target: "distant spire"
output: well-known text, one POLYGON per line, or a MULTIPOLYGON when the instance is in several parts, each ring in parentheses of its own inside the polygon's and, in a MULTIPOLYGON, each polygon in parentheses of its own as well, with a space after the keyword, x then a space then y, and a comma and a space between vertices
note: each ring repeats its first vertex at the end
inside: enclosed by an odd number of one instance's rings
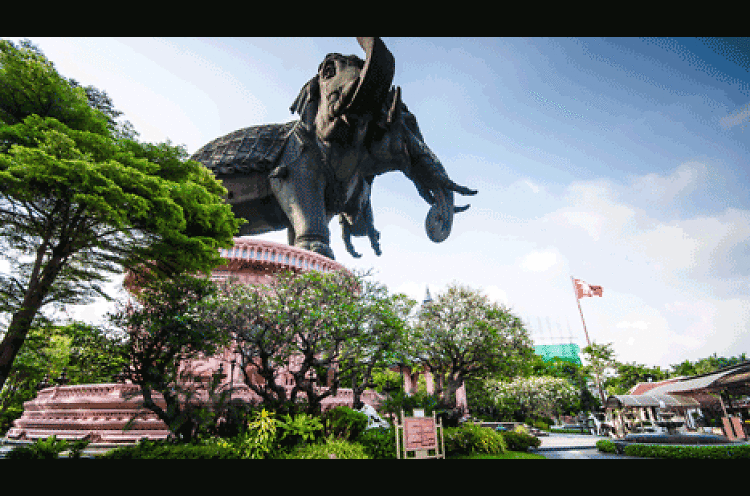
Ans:
POLYGON ((422 304, 423 306, 427 304, 432 302, 432 298, 430 293, 429 290, 428 286, 426 286, 426 289, 424 298, 422 304))

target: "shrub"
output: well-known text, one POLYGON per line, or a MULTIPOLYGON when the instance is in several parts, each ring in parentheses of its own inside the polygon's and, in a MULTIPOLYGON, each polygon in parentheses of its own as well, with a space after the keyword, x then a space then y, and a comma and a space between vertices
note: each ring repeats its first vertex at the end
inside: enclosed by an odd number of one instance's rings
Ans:
POLYGON ((606 453, 616 453, 616 447, 613 441, 607 439, 603 439, 596 442, 596 446, 599 451, 606 453))
POLYGON ((331 436, 345 440, 351 440, 355 439, 366 429, 368 422, 368 417, 363 413, 357 411, 345 406, 342 406, 331 409, 324 413, 322 418, 324 429, 324 433, 326 437, 331 436))
POLYGON ((636 444, 632 444, 625 446, 623 453, 630 456, 670 459, 746 459, 750 458, 750 445, 744 444, 739 444, 735 446, 667 446, 636 444))
POLYGON ((520 451, 525 452, 530 447, 538 448, 541 444, 541 441, 536 436, 518 431, 506 431, 501 433, 502 436, 506 444, 507 449, 511 451, 520 451))
POLYGON ((289 459, 370 459, 363 445, 353 442, 338 438, 329 437, 322 441, 310 444, 299 445, 290 452, 282 456, 282 458, 289 459))
POLYGON ((483 427, 477 424, 470 423, 466 423, 458 427, 444 428, 444 439, 446 456, 477 453, 499 454, 506 451, 506 445, 503 436, 499 433, 489 428, 483 427))
POLYGON ((282 434, 280 440, 280 445, 282 449, 287 449, 296 446, 297 444, 314 441, 319 433, 323 429, 323 425, 318 417, 312 416, 305 413, 299 413, 293 416, 285 414, 279 424, 282 429, 282 434))
POLYGON ((79 440, 71 442, 69 441, 58 439, 54 435, 47 438, 38 440, 30 445, 17 447, 11 451, 6 456, 7 459, 55 459, 59 458, 60 453, 64 451, 69 451, 68 458, 79 458, 83 450, 89 443, 89 441, 79 440))
POLYGON ((395 430, 392 428, 388 428, 379 427, 367 429, 356 438, 356 441, 363 446, 366 453, 372 459, 396 459, 395 430))
POLYGON ((131 446, 121 446, 96 457, 103 459, 223 459, 242 458, 241 454, 232 446, 209 442, 205 443, 177 444, 171 441, 164 440, 162 441, 142 440, 131 446))

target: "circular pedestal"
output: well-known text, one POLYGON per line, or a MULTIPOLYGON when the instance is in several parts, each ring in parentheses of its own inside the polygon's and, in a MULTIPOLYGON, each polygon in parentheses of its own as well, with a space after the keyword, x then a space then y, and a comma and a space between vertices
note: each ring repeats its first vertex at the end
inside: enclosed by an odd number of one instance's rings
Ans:
MULTIPOLYGON (((142 438, 162 439, 170 435, 167 427, 155 414, 142 408, 138 386, 130 384, 93 384, 89 385, 57 386, 41 390, 35 399, 26 403, 22 417, 16 420, 7 434, 7 438, 33 440, 55 435, 62 439, 87 439, 99 443, 132 443, 142 438), (128 430, 123 430, 129 421, 131 425, 128 430)), ((211 276, 215 281, 233 277, 246 284, 268 284, 277 273, 284 270, 302 272, 311 270, 330 271, 347 270, 344 266, 319 254, 298 248, 252 238, 235 238, 234 248, 220 250, 221 255, 229 260, 227 264, 214 270, 211 276)), ((191 361, 191 368, 200 376, 209 377, 219 369, 221 363, 228 364, 231 360, 231 351, 207 359, 191 361)), ((223 383, 235 385, 231 397, 255 403, 261 400, 241 380, 240 371, 236 369, 234 377, 227 377, 223 383)), ((336 397, 330 396, 321 403, 324 410, 341 405, 352 406, 353 397, 352 390, 339 389, 336 397)), ((374 391, 367 391, 362 400, 376 407, 383 399, 374 391)), ((165 406, 160 396, 155 394, 156 401, 165 406)), ((292 385, 288 383, 287 388, 291 391, 292 385)))

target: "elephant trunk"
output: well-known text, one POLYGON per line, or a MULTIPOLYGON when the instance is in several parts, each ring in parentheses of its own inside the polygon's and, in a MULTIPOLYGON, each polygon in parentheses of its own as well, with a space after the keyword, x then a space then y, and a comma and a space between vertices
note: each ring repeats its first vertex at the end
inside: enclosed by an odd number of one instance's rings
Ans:
POLYGON ((405 131, 407 150, 411 160, 411 169, 405 173, 414 183, 422 197, 432 205, 425 220, 425 230, 430 240, 437 243, 444 241, 451 232, 454 214, 466 210, 468 206, 454 207, 454 191, 464 195, 475 195, 477 191, 457 184, 449 178, 442 164, 425 143, 407 127, 405 131))

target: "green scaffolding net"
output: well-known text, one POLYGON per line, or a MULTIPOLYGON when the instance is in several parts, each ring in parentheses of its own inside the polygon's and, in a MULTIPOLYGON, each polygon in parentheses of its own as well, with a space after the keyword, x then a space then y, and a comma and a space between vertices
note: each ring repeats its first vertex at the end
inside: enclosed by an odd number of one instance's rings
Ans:
POLYGON ((580 349, 578 345, 573 343, 567 344, 535 345, 534 348, 536 354, 542 357, 545 362, 550 361, 556 358, 578 365, 582 365, 579 355, 580 349))

